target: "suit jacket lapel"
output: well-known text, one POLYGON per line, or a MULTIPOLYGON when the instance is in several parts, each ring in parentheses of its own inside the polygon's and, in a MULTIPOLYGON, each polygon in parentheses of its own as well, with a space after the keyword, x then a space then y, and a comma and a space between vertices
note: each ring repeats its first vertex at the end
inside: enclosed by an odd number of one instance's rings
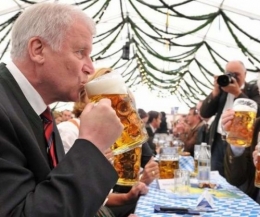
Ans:
MULTIPOLYGON (((25 116, 27 117, 29 121, 28 123, 31 127, 32 136, 33 135, 34 135, 40 149, 42 153, 45 157, 48 162, 47 149, 44 134, 43 128, 42 121, 38 115, 35 112, 25 97, 19 86, 11 74, 5 66, 4 64, 0 64, 0 72, 2 69, 2 73, 0 74, 0 78, 5 80, 6 89, 11 91, 13 95, 16 100, 20 105, 23 111, 25 116)), ((57 149, 57 153, 58 161, 60 161, 64 155, 64 150, 61 149, 64 147, 60 147, 58 148, 57 149)), ((56 127, 55 125, 56 132, 55 133, 55 143, 59 143, 62 144, 56 127)), ((26 118, 25 121, 27 121, 26 118)), ((61 145, 56 145, 59 146, 61 145)))

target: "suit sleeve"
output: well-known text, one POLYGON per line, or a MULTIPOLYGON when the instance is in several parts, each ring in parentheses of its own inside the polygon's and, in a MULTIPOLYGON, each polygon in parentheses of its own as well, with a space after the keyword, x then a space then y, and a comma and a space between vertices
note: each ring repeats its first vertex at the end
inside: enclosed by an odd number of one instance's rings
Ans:
POLYGON ((228 145, 224 161, 225 167, 224 166, 226 178, 229 183, 238 187, 246 182, 247 178, 247 169, 251 155, 250 148, 246 148, 243 154, 240 156, 235 157, 230 146, 231 145, 228 145))
POLYGON ((217 112, 219 104, 219 98, 220 96, 213 97, 212 94, 209 94, 203 101, 202 105, 200 109, 200 115, 204 118, 209 118, 215 115, 217 112))
POLYGON ((257 144, 259 129, 260 131, 260 119, 258 118, 257 118, 255 123, 255 127, 252 142, 251 147, 246 148, 244 152, 241 156, 235 157, 234 156, 231 149, 229 145, 228 145, 224 160, 224 168, 227 181, 232 184, 238 187, 242 185, 246 194, 247 194, 254 199, 255 199, 255 197, 256 189, 254 185, 255 167, 253 163, 252 154, 252 152, 257 144))
POLYGON ((23 150, 25 146, 34 147, 37 153, 37 144, 32 144, 33 136, 28 131, 25 126, 21 124, 17 127, 18 123, 13 123, 14 119, 10 121, 9 117, 0 109, 0 120, 1 124, 0 137, 0 199, 1 205, 0 212, 0 216, 19 217, 46 217, 50 216, 75 217, 79 217, 94 216, 104 201, 111 189, 117 181, 117 174, 112 166, 103 155, 93 144, 86 140, 78 139, 63 160, 52 170, 47 170, 46 176, 43 172, 44 167, 38 167, 34 165, 44 165, 45 161, 40 161, 41 155, 36 156, 34 153, 29 154, 23 150))

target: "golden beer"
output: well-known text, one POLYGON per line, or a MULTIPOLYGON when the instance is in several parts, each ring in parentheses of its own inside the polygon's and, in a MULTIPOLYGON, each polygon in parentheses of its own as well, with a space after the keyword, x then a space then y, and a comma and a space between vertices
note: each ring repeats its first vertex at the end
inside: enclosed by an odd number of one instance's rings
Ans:
POLYGON ((230 127, 228 130, 227 138, 227 142, 235 146, 244 147, 249 147, 251 144, 254 127, 255 117, 256 119, 257 104, 253 100, 247 99, 242 99, 244 98, 240 99, 235 100, 233 108, 235 112, 235 114, 230 127))
POLYGON ((169 179, 174 178, 174 173, 175 169, 179 169, 179 160, 160 160, 159 163, 160 179, 169 179))
POLYGON ((172 143, 172 147, 177 147, 178 151, 179 155, 180 154, 183 152, 184 148, 184 142, 177 138, 173 140, 172 143))
POLYGON ((194 176, 197 176, 198 172, 198 159, 194 159, 194 176))
POLYGON ((255 175, 255 179, 254 183, 256 187, 260 188, 260 153, 258 153, 257 160, 256 168, 255 175))
POLYGON ((142 151, 141 147, 137 147, 135 148, 122 154, 116 155, 114 158, 114 167, 118 174, 119 178, 117 183, 118 185, 131 186, 135 184, 139 179, 140 166, 141 162, 141 155, 142 151))
POLYGON ((111 104, 117 115, 120 119, 122 124, 124 125, 124 129, 120 137, 119 137, 111 148, 112 148, 114 155, 120 154, 128 151, 142 144, 147 141, 148 137, 145 127, 138 114, 135 108, 129 95, 125 84, 123 78, 119 75, 114 73, 110 73, 99 77, 89 82, 86 86, 87 93, 89 98, 91 102, 97 102, 103 98, 107 98, 111 100, 111 104))

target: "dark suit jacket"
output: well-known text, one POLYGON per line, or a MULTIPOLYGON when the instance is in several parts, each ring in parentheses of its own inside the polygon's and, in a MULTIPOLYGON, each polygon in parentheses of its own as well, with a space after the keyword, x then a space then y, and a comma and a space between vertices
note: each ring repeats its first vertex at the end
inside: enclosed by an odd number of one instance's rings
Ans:
MULTIPOLYGON (((218 123, 222 113, 226 100, 227 96, 226 92, 222 91, 217 97, 213 98, 211 93, 205 100, 204 100, 200 109, 200 115, 204 118, 209 118, 215 115, 216 115, 214 120, 211 125, 209 135, 209 145, 213 145, 215 137, 217 130, 218 123)), ((260 114, 260 97, 258 88, 256 83, 245 83, 245 87, 243 88, 242 93, 236 98, 248 98, 254 100, 257 104, 258 105, 257 118, 260 114)))
POLYGON ((260 118, 257 118, 255 123, 255 127, 251 147, 246 148, 244 153, 240 156, 236 157, 235 158, 229 145, 227 148, 227 151, 224 160, 224 166, 226 178, 228 182, 235 186, 239 187, 247 194, 252 198, 256 200, 258 189, 254 185, 255 167, 253 163, 252 153, 255 148, 257 144, 258 136, 259 131, 260 133, 260 118))
POLYGON ((152 151, 152 152, 155 156, 157 154, 156 151, 156 145, 153 143, 154 135, 155 134, 152 130, 151 126, 148 124, 146 126, 146 130, 149 137, 147 143, 148 141, 149 146, 152 151))
POLYGON ((111 165, 99 150, 90 142, 79 138, 65 157, 63 146, 56 125, 54 127, 56 153, 59 163, 57 167, 51 170, 47 156, 42 121, 29 104, 18 85, 4 64, 0 64, 0 121, 1 125, 0 134, 0 207, 0 217, 10 216, 15 217, 21 216, 30 217, 90 217, 94 215, 103 203, 110 190, 117 181, 117 174, 111 165))
POLYGON ((198 132, 197 138, 196 140, 196 144, 202 144, 200 143, 204 142, 208 144, 209 128, 209 126, 205 123, 201 123, 203 124, 199 127, 198 132))

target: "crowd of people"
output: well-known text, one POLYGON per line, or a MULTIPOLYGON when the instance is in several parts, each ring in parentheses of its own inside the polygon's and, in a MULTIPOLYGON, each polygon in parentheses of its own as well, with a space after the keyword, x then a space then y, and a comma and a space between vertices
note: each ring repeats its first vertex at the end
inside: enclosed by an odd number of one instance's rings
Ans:
MULTIPOLYGON (((0 216, 21 216, 34 217, 61 216, 65 217, 102 216, 120 217, 127 216, 135 217, 133 213, 139 196, 147 193, 149 184, 159 177, 159 168, 153 157, 159 154, 154 139, 155 133, 170 134, 184 142, 184 152, 189 152, 193 157, 195 144, 208 143, 211 148, 211 164, 212 170, 216 170, 232 184, 237 186, 255 200, 259 202, 259 191, 254 185, 255 166, 257 161, 258 135, 260 128, 260 119, 256 119, 252 144, 250 148, 238 148, 228 144, 225 138, 225 133, 234 117, 232 106, 235 99, 242 98, 250 98, 258 104, 257 118, 260 113, 260 105, 259 84, 246 82, 246 69, 243 63, 239 61, 229 61, 226 66, 226 72, 233 73, 232 82, 226 86, 219 86, 216 75, 212 91, 203 101, 199 101, 195 107, 190 108, 188 114, 180 115, 174 119, 172 126, 167 126, 167 118, 165 113, 152 110, 147 112, 139 108, 138 113, 144 124, 149 137, 147 143, 142 144, 142 150, 141 165, 143 170, 138 183, 127 189, 118 188, 116 184, 118 176, 112 164, 113 158, 111 147, 122 132, 123 126, 115 111, 111 106, 111 100, 103 99, 96 103, 89 102, 85 89, 85 85, 88 81, 105 73, 109 73, 112 69, 95 70, 90 57, 92 49, 92 38, 95 33, 95 26, 93 20, 77 7, 65 4, 49 3, 42 3, 31 6, 22 13, 14 24, 12 31, 12 37, 11 62, 0 64, 0 98, 2 103, 0 109, 0 117, 2 125, 0 132, 0 183, 2 187, 0 191, 0 199, 1 203, 0 216), (52 116, 48 105, 58 101, 75 101, 74 111, 65 110, 61 112, 54 111, 52 116)), ((134 105, 134 96, 131 101, 134 105)))

